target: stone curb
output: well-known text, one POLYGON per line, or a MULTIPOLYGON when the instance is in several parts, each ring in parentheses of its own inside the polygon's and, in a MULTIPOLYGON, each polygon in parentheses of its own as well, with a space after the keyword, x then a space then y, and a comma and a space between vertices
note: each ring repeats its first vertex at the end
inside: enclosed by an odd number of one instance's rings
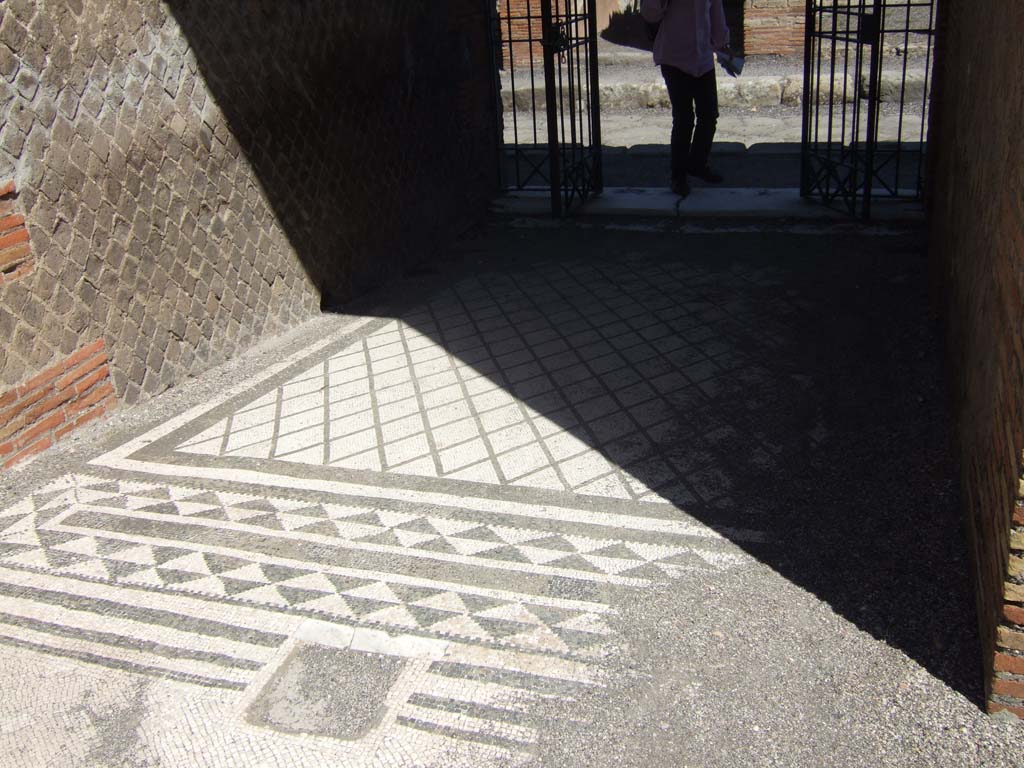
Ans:
MULTIPOLYGON (((644 188, 607 188, 598 196, 587 202, 578 214, 586 216, 613 216, 664 217, 699 221, 703 219, 734 219, 777 223, 853 221, 848 212, 801 197, 799 189, 777 188, 704 188, 695 191, 684 200, 666 189, 644 188)), ((492 203, 492 211, 499 215, 525 217, 550 217, 550 195, 546 192, 521 192, 509 192, 492 203)), ((904 224, 921 222, 924 218, 924 208, 919 202, 902 200, 874 201, 872 210, 874 223, 904 224)))
MULTIPOLYGON (((803 101, 803 75, 781 75, 776 76, 741 77, 734 79, 718 78, 719 106, 729 108, 741 108, 783 106, 800 106, 803 101)), ((601 106, 606 109, 670 108, 666 87, 662 82, 649 83, 621 83, 602 85, 600 89, 601 106)), ((906 103, 924 102, 926 94, 926 81, 923 73, 908 73, 904 91, 902 74, 896 73, 883 73, 880 92, 881 102, 899 102, 902 90, 906 103)), ((501 94, 504 111, 545 111, 545 94, 543 86, 516 88, 514 92, 504 88, 501 94)), ((852 103, 856 92, 853 76, 836 77, 834 91, 845 96, 840 102, 852 103)), ((866 98, 866 83, 862 82, 860 97, 866 98)), ((821 103, 828 103, 823 93, 821 103)))
MULTIPOLYGON (((652 65, 652 52, 648 49, 633 49, 626 46, 620 46, 612 44, 609 48, 603 48, 599 42, 598 62, 602 66, 652 65)), ((901 41, 897 43, 886 45, 883 52, 885 56, 892 58, 900 58, 907 55, 920 57, 926 55, 928 51, 927 43, 910 42, 906 44, 901 41)), ((823 55, 823 60, 829 61, 827 50, 823 55)), ((802 59, 802 53, 791 57, 802 59)))

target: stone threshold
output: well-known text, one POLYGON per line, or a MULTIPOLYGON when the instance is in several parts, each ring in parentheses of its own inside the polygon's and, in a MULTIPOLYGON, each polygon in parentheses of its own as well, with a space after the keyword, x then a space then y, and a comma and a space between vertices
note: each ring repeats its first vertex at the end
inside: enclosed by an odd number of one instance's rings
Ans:
MULTIPOLYGON (((584 205, 579 213, 589 216, 630 216, 751 219, 761 220, 850 221, 854 219, 844 208, 827 206, 822 203, 801 197, 798 188, 696 188, 683 200, 666 188, 644 188, 610 187, 584 205)), ((517 216, 545 216, 550 214, 550 197, 547 191, 512 191, 495 201, 491 208, 498 214, 517 216)), ((876 200, 872 202, 872 220, 891 222, 918 222, 924 220, 924 208, 920 201, 902 200, 876 200)))

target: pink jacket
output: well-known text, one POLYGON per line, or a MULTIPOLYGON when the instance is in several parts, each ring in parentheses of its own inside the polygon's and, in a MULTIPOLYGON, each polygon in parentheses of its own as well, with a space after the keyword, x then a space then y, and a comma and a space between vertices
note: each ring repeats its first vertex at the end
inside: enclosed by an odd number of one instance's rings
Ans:
POLYGON ((726 24, 722 0, 642 0, 641 13, 647 22, 655 23, 660 21, 661 25, 653 46, 654 64, 672 66, 694 77, 700 77, 715 68, 714 53, 728 46, 730 34, 726 24))

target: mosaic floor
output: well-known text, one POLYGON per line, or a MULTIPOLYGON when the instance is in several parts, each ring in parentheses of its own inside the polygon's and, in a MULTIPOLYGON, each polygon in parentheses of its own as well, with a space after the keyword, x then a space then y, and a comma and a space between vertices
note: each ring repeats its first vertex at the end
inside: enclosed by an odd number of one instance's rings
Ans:
MULTIPOLYGON (((535 740, 530 707, 548 697, 570 698, 602 681, 602 661, 613 647, 614 600, 657 583, 731 569, 748 559, 738 545, 766 540, 756 527, 739 523, 723 464, 735 428, 706 415, 726 376, 756 384, 758 368, 728 343, 728 331, 755 325, 770 348, 771 326, 737 298, 731 286, 771 284, 771 274, 738 271, 714 281, 681 263, 590 266, 580 263, 469 277, 420 304, 370 317, 338 317, 338 332, 218 398, 182 414, 0 512, 0 674, 13 691, 0 706, 0 764, 120 765, 102 750, 127 750, 140 765, 492 765, 527 761, 535 740), (133 709, 141 696, 147 701, 146 718, 107 735, 91 713, 133 709), (723 525, 710 528, 685 512, 689 504, 722 511, 723 525), (83 727, 95 738, 71 737, 83 727)), ((744 440, 770 462, 771 442, 746 434, 744 440)))

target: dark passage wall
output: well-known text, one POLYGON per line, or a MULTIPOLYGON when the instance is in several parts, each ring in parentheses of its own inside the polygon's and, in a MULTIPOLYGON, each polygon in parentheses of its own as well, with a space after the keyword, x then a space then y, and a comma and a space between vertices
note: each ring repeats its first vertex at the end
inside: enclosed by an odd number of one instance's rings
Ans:
POLYGON ((119 401, 137 402, 318 311, 322 295, 341 302, 430 254, 465 222, 481 214, 498 185, 492 61, 487 35, 489 4, 480 0, 451 0, 440 14, 433 4, 404 0, 382 3, 280 0, 2 0, 0 6, 0 336, 0 450, 21 451, 40 435, 33 422, 64 423, 32 400, 34 388, 22 386, 45 371, 63 371, 78 351, 103 340, 103 368, 119 401))
POLYGON ((452 234, 453 223, 479 214, 497 184, 492 62, 487 33, 486 4, 478 0, 445 3, 444 13, 414 0, 380 3, 341 3, 324 0, 290 2, 239 0, 172 0, 168 4, 196 56, 201 74, 264 188, 269 202, 316 284, 339 300, 373 284, 452 234))
POLYGON ((946 0, 940 4, 941 44, 936 73, 937 87, 931 137, 932 168, 930 211, 937 282, 947 319, 949 356, 953 374, 965 519, 974 559, 978 610, 991 710, 1007 709, 1024 718, 1024 477, 1021 472, 1024 443, 1024 131, 1024 81, 1005 69, 1005 62, 1019 59, 1024 26, 1024 3, 996 0, 946 0))

